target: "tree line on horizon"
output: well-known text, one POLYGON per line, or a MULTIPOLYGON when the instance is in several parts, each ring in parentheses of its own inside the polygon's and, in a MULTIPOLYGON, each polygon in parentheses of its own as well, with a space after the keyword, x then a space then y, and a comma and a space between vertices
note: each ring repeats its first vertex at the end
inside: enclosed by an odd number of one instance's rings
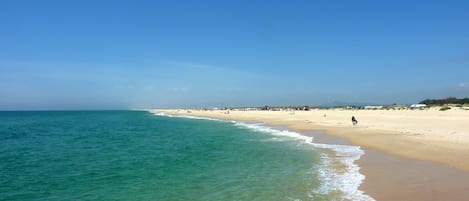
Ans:
POLYGON ((463 98, 459 99, 455 97, 449 97, 445 99, 426 99, 420 102, 420 104, 433 105, 437 105, 454 104, 469 104, 469 98, 463 98))

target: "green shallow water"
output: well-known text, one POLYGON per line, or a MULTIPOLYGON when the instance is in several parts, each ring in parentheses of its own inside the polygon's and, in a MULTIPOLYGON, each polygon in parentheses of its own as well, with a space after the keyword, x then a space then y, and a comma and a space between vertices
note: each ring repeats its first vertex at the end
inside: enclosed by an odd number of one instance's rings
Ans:
POLYGON ((320 159, 320 153, 309 145, 288 137, 274 136, 228 122, 164 117, 141 111, 117 111, 77 112, 0 112, 0 200, 329 200, 326 196, 312 193, 321 186, 316 165, 320 159))

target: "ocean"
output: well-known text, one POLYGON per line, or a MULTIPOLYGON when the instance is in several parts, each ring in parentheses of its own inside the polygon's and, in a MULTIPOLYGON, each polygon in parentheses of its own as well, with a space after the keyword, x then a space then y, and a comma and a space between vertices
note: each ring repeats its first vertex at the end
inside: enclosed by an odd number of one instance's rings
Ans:
POLYGON ((0 200, 182 200, 315 200, 374 200, 357 188, 365 177, 359 173, 359 167, 354 163, 364 152, 357 146, 317 144, 312 137, 303 136, 299 133, 258 124, 183 116, 178 117, 145 111, 38 111, 36 112, 0 112, 0 200))

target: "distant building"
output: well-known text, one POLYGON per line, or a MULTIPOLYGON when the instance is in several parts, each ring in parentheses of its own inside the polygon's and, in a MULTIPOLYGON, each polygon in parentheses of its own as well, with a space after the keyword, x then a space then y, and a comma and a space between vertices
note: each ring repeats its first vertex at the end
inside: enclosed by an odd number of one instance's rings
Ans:
POLYGON ((308 111, 311 109, 309 106, 302 106, 294 108, 297 110, 308 111))
POLYGON ((270 106, 267 105, 263 107, 262 106, 261 110, 270 110, 270 106))
POLYGON ((409 107, 416 108, 427 107, 427 105, 425 104, 413 104, 409 107))
POLYGON ((381 109, 385 106, 364 106, 364 109, 381 109))

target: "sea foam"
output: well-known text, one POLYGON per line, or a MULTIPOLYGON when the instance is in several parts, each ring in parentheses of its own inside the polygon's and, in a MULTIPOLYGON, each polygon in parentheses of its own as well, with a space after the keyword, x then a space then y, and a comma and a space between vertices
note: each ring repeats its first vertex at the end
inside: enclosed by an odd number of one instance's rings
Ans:
POLYGON ((241 126, 277 136, 281 136, 290 137, 311 145, 318 148, 333 150, 341 163, 345 165, 345 171, 339 171, 329 167, 333 161, 327 154, 321 154, 322 163, 318 169, 320 178, 322 182, 320 188, 315 191, 315 193, 326 195, 334 191, 338 190, 343 193, 343 197, 348 200, 370 201, 375 200, 358 189, 365 177, 359 171, 360 167, 354 162, 357 160, 365 153, 359 146, 327 144, 314 143, 313 137, 306 136, 299 133, 287 130, 281 130, 270 127, 263 124, 251 124, 238 122, 234 122, 234 125, 241 126))
POLYGON ((149 112, 155 115, 159 116, 174 117, 175 117, 175 116, 161 112, 155 112, 150 110, 149 112))
POLYGON ((360 190, 358 188, 365 178, 365 176, 359 172, 360 167, 354 162, 357 160, 365 153, 359 146, 347 145, 323 144, 314 142, 312 137, 303 135, 299 133, 287 130, 282 130, 274 128, 258 123, 253 124, 234 121, 224 120, 205 117, 199 117, 187 115, 171 115, 160 112, 151 112, 154 114, 160 116, 184 118, 228 122, 232 123, 236 126, 242 127, 277 136, 289 137, 298 140, 303 143, 309 144, 316 148, 332 150, 337 158, 345 167, 341 171, 330 167, 335 160, 323 152, 321 155, 322 162, 317 169, 318 169, 321 182, 321 186, 312 192, 316 194, 327 195, 336 191, 340 191, 342 193, 342 197, 347 200, 368 201, 373 201, 374 199, 360 190))
MULTIPOLYGON (((226 121, 224 120, 211 118, 205 117, 201 117, 186 115, 172 115, 161 112, 159 112, 149 111, 155 115, 159 116, 174 117, 180 118, 195 119, 203 120, 220 121, 226 121)), ((228 122, 227 120, 226 122, 228 122)))

